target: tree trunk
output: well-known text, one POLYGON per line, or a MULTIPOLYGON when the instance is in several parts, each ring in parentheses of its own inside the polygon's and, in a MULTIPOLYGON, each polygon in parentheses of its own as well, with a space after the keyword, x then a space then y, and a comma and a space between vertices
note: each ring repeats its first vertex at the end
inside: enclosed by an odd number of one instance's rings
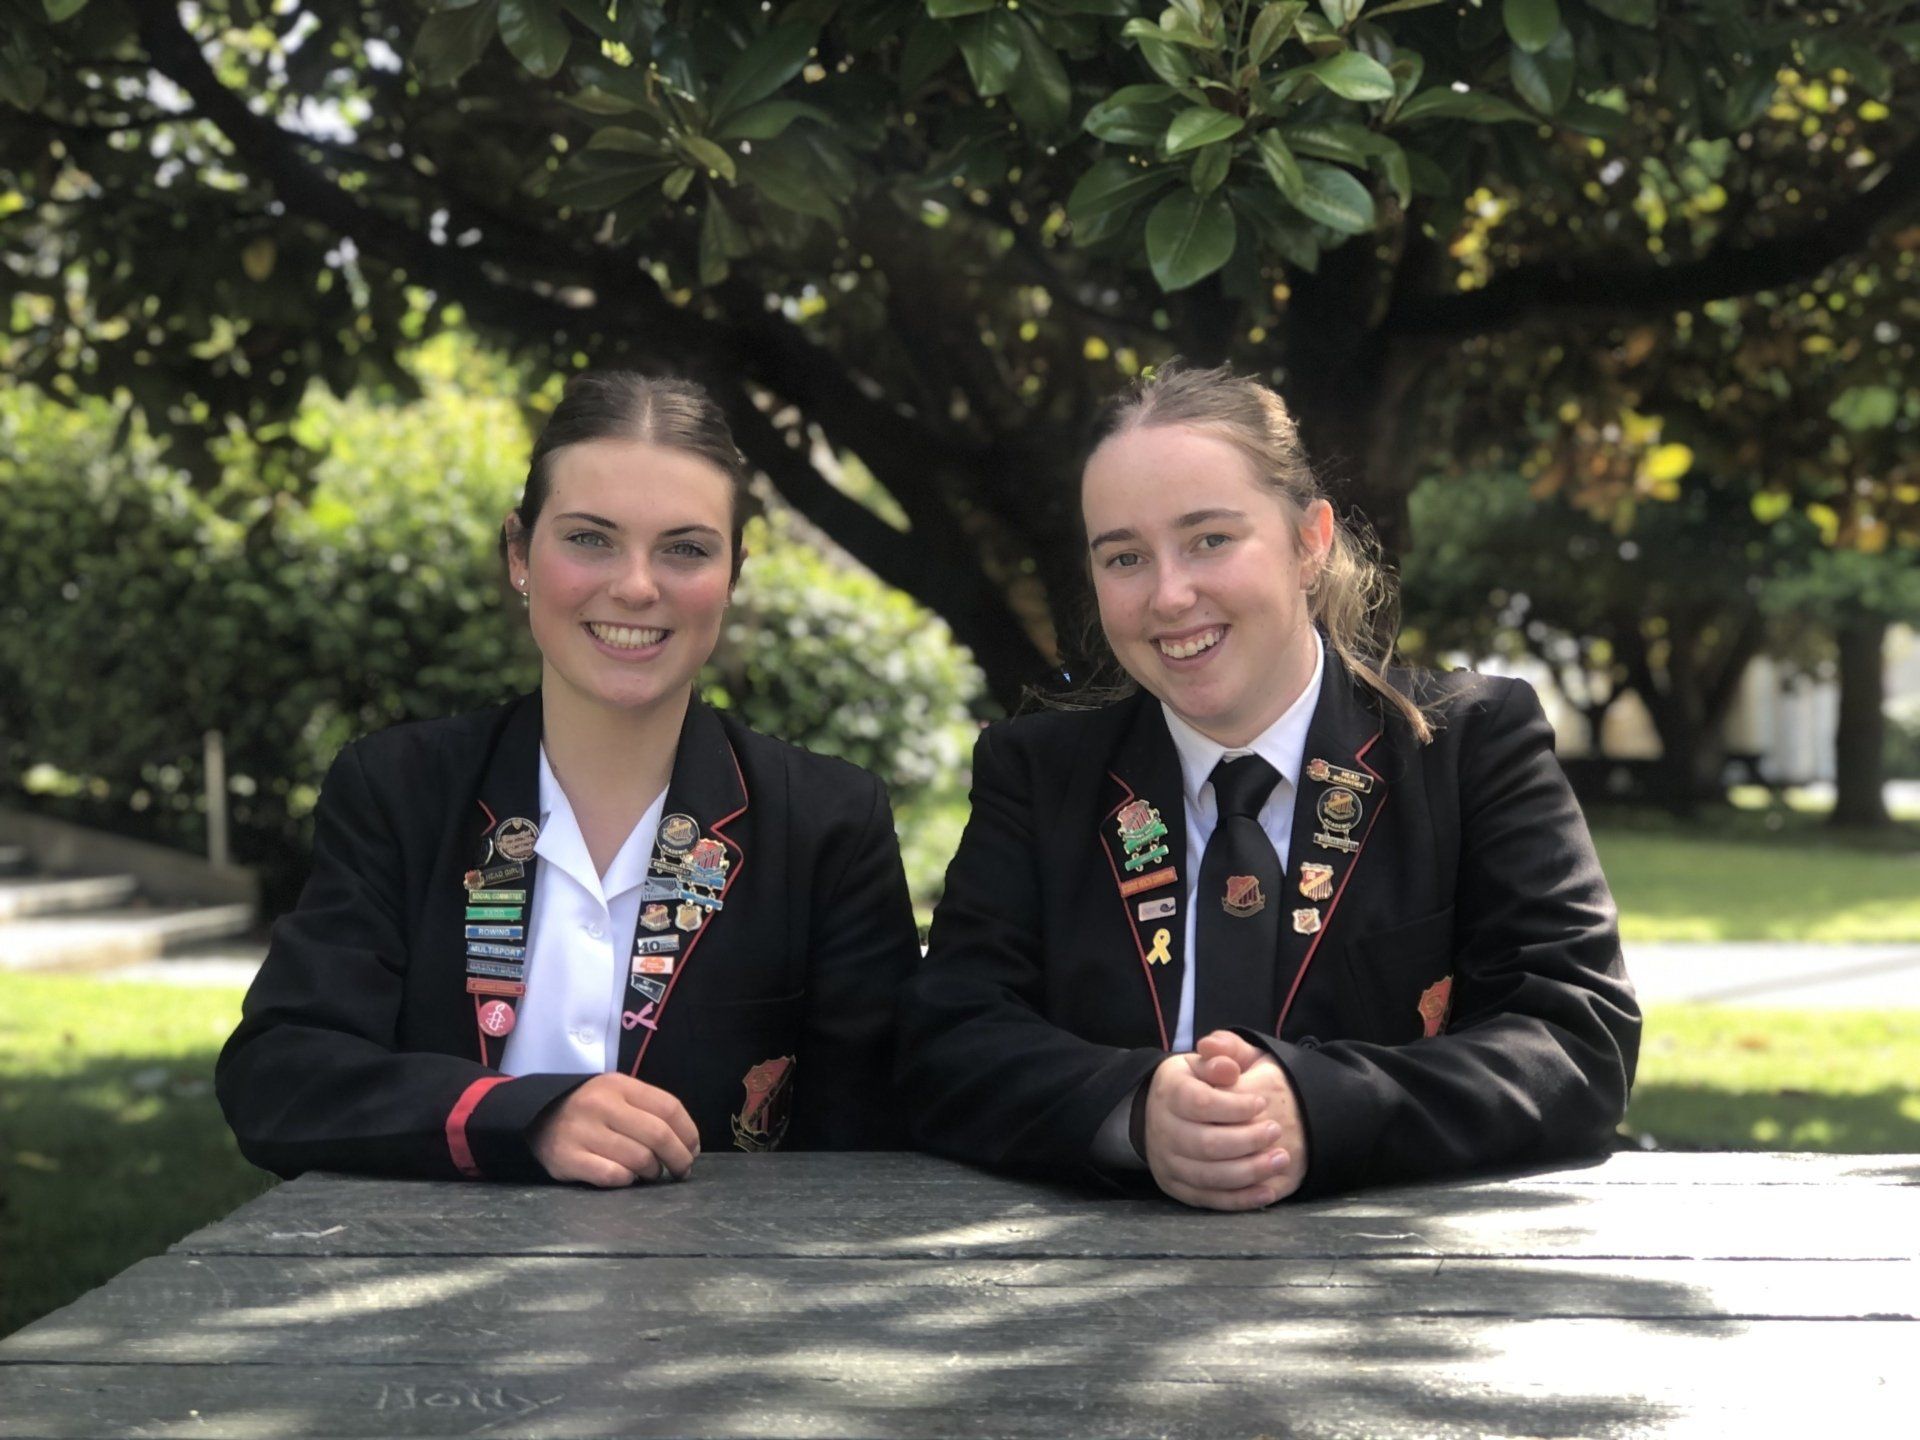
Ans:
POLYGON ((1865 617, 1839 627, 1837 635, 1839 662, 1839 710, 1835 733, 1836 799, 1829 823, 1838 827, 1878 828, 1890 823, 1883 796, 1886 725, 1884 710, 1884 643, 1887 627, 1885 620, 1865 617))

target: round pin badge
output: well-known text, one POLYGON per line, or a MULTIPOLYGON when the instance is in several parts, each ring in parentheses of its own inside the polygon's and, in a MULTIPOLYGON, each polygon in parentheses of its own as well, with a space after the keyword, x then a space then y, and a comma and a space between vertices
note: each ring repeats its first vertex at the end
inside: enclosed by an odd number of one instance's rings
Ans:
POLYGON ((504 1001, 494 1000, 480 1007, 478 1022, 484 1033, 495 1038, 504 1037, 512 1031, 516 1022, 516 1015, 513 1007, 504 1001))
POLYGON ((500 823, 493 837, 495 852, 509 861, 523 862, 534 855, 539 832, 537 824, 523 817, 510 817, 500 823))
POLYGON ((658 834, 660 847, 671 854, 680 855, 691 849, 699 838, 699 826, 693 818, 684 814, 670 814, 662 820, 658 834))

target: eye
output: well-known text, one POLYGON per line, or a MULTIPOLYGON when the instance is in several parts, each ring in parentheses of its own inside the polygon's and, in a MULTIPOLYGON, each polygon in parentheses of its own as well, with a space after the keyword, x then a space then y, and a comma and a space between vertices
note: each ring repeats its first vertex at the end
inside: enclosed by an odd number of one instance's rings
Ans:
POLYGON ((1137 552, 1127 551, 1113 553, 1102 562, 1103 568, 1114 569, 1122 569, 1135 568, 1144 560, 1137 552))
POLYGON ((1201 550, 1208 551, 1217 550, 1231 541, 1232 537, 1218 532, 1213 532, 1199 536, 1196 542, 1196 547, 1201 550))
POLYGON ((702 559, 709 558, 711 551, 704 543, 693 540, 683 539, 670 544, 666 553, 684 558, 695 558, 702 559))
POLYGON ((602 532, 595 530, 582 530, 570 534, 566 537, 567 543, 580 546, 584 548, 605 547, 611 544, 609 538, 602 532))

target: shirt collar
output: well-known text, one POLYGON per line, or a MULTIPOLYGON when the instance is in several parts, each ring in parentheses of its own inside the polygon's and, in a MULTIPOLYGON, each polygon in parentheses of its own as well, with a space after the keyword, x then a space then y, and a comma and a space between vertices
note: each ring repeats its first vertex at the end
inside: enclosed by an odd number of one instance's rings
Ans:
POLYGON ((539 753, 539 803, 541 811, 540 833, 535 845, 537 856, 565 872, 605 904, 643 882, 665 802, 664 792, 655 799, 613 859, 604 877, 599 875, 589 853, 572 806, 551 767, 543 743, 539 753))
POLYGON ((1303 765, 1307 736, 1322 688, 1325 665, 1325 649, 1315 627, 1310 627, 1317 657, 1310 680, 1291 706, 1249 744, 1229 749, 1198 731, 1162 703, 1163 712, 1180 761, 1184 791, 1188 805, 1198 810, 1202 790, 1209 782, 1213 769, 1225 755, 1257 754, 1274 767, 1284 779, 1297 788, 1303 765))

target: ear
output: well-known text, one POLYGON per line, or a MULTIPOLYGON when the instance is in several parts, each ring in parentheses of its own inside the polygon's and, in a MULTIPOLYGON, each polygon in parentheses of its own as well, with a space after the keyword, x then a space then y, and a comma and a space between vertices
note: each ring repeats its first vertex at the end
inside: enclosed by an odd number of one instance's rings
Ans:
POLYGON ((501 526, 501 550, 507 564, 509 584, 517 591, 523 591, 527 581, 530 538, 516 510, 510 510, 503 519, 501 526))
POLYGON ((1332 545, 1334 529, 1334 518, 1330 503, 1324 497, 1311 502, 1304 513, 1300 528, 1300 539, 1304 549, 1305 569, 1315 577, 1326 561, 1332 545))

